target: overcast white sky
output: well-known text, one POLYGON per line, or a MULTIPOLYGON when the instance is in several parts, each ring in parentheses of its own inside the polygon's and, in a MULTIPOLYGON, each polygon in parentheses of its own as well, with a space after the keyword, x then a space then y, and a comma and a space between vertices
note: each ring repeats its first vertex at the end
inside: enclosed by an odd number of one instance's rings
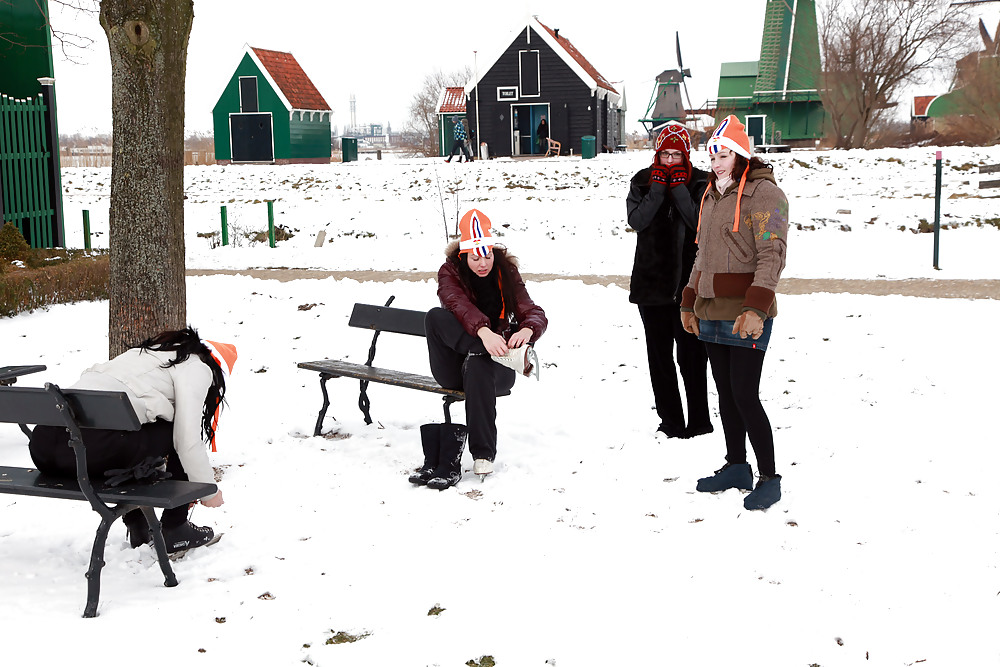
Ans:
MULTIPOLYGON (((692 103, 697 106, 716 97, 720 62, 758 60, 766 0, 719 0, 707 5, 688 4, 659 12, 631 4, 621 5, 618 12, 587 10, 580 0, 514 0, 504 3, 462 3, 437 0, 345 3, 310 0, 195 0, 195 15, 188 55, 186 131, 211 132, 211 111, 247 45, 292 53, 334 110, 333 124, 341 129, 350 123, 350 96, 355 95, 358 123, 391 123, 393 128, 403 128, 411 99, 427 73, 488 65, 524 26, 532 13, 548 26, 559 29, 621 93, 624 89, 628 107, 626 129, 636 129, 647 107, 656 74, 677 67, 674 32, 679 30, 684 64, 694 75, 687 82, 692 103), (719 19, 732 24, 729 39, 719 39, 719 19)), ((51 9, 55 28, 94 39, 88 50, 72 49, 70 62, 55 44, 55 70, 60 132, 111 131, 110 68, 107 43, 96 14, 73 12, 53 3, 51 9)), ((995 29, 1000 2, 983 8, 991 32, 995 29)))

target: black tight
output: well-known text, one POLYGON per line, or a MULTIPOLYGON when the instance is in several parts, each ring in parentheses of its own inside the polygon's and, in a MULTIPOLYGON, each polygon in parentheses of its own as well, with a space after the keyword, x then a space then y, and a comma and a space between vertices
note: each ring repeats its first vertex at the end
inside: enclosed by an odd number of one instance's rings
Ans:
POLYGON ((728 463, 746 463, 746 440, 748 435, 756 457, 759 474, 763 476, 775 476, 775 466, 773 436, 770 423, 759 398, 759 387, 765 351, 714 343, 705 343, 719 395, 720 414, 726 441, 727 452, 726 459, 728 463))

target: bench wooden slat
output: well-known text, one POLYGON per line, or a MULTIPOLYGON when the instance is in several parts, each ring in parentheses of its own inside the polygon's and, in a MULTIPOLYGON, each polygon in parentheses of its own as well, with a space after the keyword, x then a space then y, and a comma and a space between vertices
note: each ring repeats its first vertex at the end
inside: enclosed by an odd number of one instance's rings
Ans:
MULTIPOLYGON (((98 497, 102 502, 114 504, 126 504, 164 508, 173 508, 193 502, 217 492, 217 485, 167 479, 149 483, 124 484, 118 487, 108 487, 95 483, 94 487, 98 497)), ((74 500, 87 501, 76 479, 45 475, 36 469, 0 466, 0 493, 74 500)))
MULTIPOLYGON (((125 392, 115 392, 78 389, 61 390, 75 413, 79 427, 131 431, 139 430, 141 425, 125 392)), ((0 387, 0 422, 54 426, 63 426, 66 422, 49 393, 44 388, 32 387, 6 387, 0 387)))
POLYGON ((356 303, 349 321, 349 326, 353 327, 425 337, 424 320, 426 313, 422 311, 416 311, 375 305, 356 303))
POLYGON ((346 377, 425 391, 438 394, 453 396, 461 400, 465 395, 461 390, 447 389, 440 386, 433 378, 417 374, 381 368, 336 360, 320 360, 322 361, 302 362, 296 365, 301 368, 331 375, 337 377, 346 377))

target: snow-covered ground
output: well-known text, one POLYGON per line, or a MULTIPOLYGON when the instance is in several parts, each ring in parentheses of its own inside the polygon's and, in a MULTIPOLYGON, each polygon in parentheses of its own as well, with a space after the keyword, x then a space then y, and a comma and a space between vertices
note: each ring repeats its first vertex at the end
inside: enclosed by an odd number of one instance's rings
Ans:
MULTIPOLYGON (((625 290, 570 279, 531 283, 528 290, 550 317, 550 330, 540 341, 541 380, 519 380, 511 396, 500 400, 498 472, 482 484, 469 472, 458 486, 441 493, 409 485, 405 478, 420 461, 418 426, 442 418, 438 397, 390 387, 370 386, 374 425, 362 421, 355 381, 332 380, 326 438, 310 436, 321 400, 317 375, 294 364, 330 356, 363 362, 371 337, 346 325, 353 302, 384 303, 422 310, 436 305, 434 282, 274 281, 238 276, 198 276, 188 280, 188 320, 209 338, 234 342, 240 351, 215 457, 227 503, 218 510, 197 507, 192 518, 226 533, 222 541, 174 564, 181 586, 165 588, 151 551, 123 549, 124 529, 116 525, 109 543, 98 619, 82 619, 86 566, 97 518, 87 505, 0 495, 0 624, 8 664, 58 664, 90 657, 150 665, 462 666, 491 655, 498 666, 710 665, 940 666, 1000 664, 998 526, 1000 452, 992 420, 1000 362, 989 337, 1000 324, 1000 301, 836 294, 782 295, 761 389, 775 434, 784 498, 767 512, 746 512, 737 490, 715 495, 694 493, 695 480, 720 466, 725 449, 716 412, 716 433, 691 440, 657 440, 640 320, 625 290), (353 643, 326 643, 339 631, 362 637, 353 643)), ((626 180, 651 157, 641 154, 446 165, 442 160, 390 160, 303 167, 188 168, 188 268, 282 267, 434 271, 458 209, 476 205, 492 218, 527 273, 629 275, 635 240, 623 221, 626 180), (198 234, 217 230, 220 204, 228 205, 231 239, 266 226, 266 199, 274 199, 277 221, 297 234, 274 249, 245 241, 223 249, 198 234)), ((999 216, 996 200, 979 196, 975 166, 1000 162, 997 149, 945 149, 943 223, 940 272, 932 268, 932 235, 908 231, 933 217, 933 149, 772 156, 798 226, 790 235, 787 277, 996 278, 1000 228, 975 224, 999 216)), ((49 369, 19 384, 72 383, 87 365, 106 357, 107 303, 64 305, 0 321, 5 364, 44 363, 49 369)), ((72 169, 63 175, 70 245, 82 245, 79 210, 90 209, 96 245, 105 244, 109 170, 72 169)), ((428 373, 423 340, 389 335, 380 337, 377 365, 428 373)), ((0 463, 30 466, 24 436, 12 424, 0 429, 0 463)))

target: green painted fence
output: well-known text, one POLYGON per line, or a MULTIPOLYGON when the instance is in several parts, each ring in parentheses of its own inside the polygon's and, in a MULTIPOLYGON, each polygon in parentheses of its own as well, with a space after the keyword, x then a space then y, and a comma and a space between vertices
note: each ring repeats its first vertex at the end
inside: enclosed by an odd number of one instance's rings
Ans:
POLYGON ((16 99, 0 94, 0 192, 0 212, 3 222, 12 222, 18 227, 32 247, 49 247, 62 244, 61 222, 52 199, 53 186, 50 165, 53 156, 48 146, 46 106, 40 93, 37 98, 16 99))

